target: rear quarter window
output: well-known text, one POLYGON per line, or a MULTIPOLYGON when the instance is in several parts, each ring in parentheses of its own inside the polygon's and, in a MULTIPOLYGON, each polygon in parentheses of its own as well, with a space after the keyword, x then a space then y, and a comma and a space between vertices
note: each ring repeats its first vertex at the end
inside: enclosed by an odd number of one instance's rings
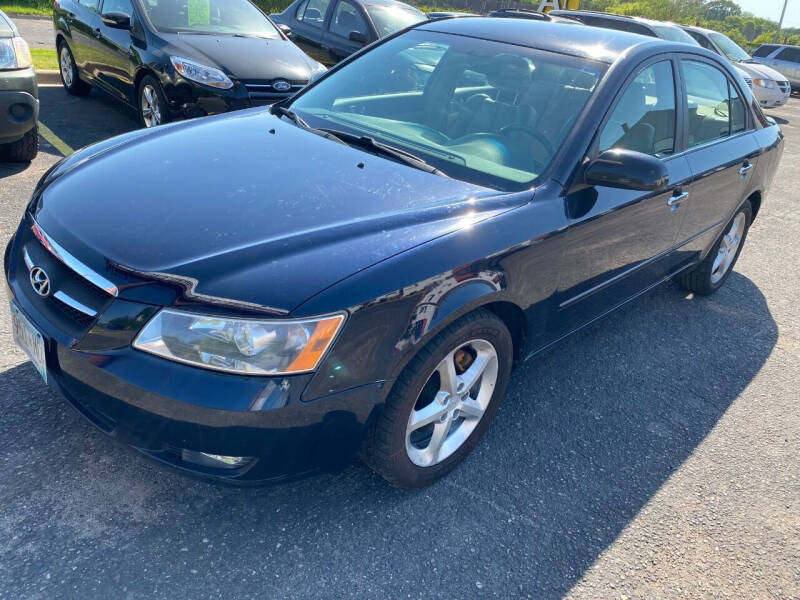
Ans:
POLYGON ((772 45, 763 45, 757 49, 753 54, 754 57, 765 57, 771 54, 778 46, 772 45))

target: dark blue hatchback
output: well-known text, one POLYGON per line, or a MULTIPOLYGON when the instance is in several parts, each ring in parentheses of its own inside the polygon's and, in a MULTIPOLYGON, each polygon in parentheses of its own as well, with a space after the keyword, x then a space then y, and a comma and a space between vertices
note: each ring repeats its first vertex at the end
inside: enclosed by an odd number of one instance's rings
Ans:
POLYGON ((357 454, 388 480, 402 486, 425 486, 449 472, 475 447, 499 407, 514 365, 671 277, 699 295, 715 292, 730 275, 784 148, 780 129, 762 115, 748 88, 728 63, 702 48, 584 26, 504 19, 464 18, 431 22, 398 34, 344 61, 302 92, 278 105, 127 134, 85 149, 59 163, 40 181, 5 257, 15 336, 47 381, 95 425, 152 457, 190 472, 235 482, 273 480, 342 465, 357 454), (135 175, 135 185, 119 185, 125 173, 135 175))

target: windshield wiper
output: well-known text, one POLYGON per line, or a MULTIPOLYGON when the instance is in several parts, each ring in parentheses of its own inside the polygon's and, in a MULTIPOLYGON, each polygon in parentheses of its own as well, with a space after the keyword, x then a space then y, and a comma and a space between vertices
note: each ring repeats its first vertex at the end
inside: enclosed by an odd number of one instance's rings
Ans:
POLYGON ((354 134, 333 129, 320 128, 320 130, 333 136, 342 142, 352 146, 363 148, 393 159, 412 167, 433 174, 449 178, 447 174, 433 166, 420 157, 406 151, 378 141, 371 137, 354 134))
POLYGON ((273 104, 269 111, 273 114, 277 114, 286 117, 302 128, 310 130, 315 130, 309 124, 293 111, 277 104, 273 104))

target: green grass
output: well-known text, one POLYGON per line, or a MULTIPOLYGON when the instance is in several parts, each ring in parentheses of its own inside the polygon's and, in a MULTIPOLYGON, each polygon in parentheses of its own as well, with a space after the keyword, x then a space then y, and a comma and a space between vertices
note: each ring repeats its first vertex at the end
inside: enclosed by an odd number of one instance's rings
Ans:
POLYGON ((31 2, 23 4, 16 3, 8 4, 0 2, 0 9, 6 13, 13 16, 14 14, 31 15, 52 16, 52 2, 46 3, 31 2))
POLYGON ((51 49, 44 49, 38 48, 36 49, 31 49, 31 53, 35 70, 39 71, 42 70, 57 70, 59 67, 56 51, 51 49))

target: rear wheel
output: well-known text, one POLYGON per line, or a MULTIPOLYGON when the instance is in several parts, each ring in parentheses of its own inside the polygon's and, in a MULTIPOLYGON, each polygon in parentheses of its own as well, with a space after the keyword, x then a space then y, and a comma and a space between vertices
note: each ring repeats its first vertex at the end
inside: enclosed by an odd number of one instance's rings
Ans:
POLYGON ((62 41, 59 45, 58 51, 59 53, 59 64, 61 80, 65 89, 69 94, 77 96, 86 96, 91 90, 91 85, 80 79, 77 66, 71 51, 67 43, 62 41))
POLYGON ((682 273, 679 277, 679 283, 686 289, 700 295, 709 295, 718 290, 725 282, 729 276, 743 247, 752 219, 752 208, 749 201, 743 204, 729 222, 721 235, 704 260, 689 272, 682 273))
POLYGON ((160 84, 152 75, 146 75, 139 84, 138 93, 139 114, 142 125, 146 128, 155 127, 170 122, 170 116, 168 102, 160 84))
POLYGON ((29 131, 19 140, 13 143, 0 146, 0 150, 5 158, 13 162, 30 162, 38 155, 39 147, 39 133, 37 125, 29 131))
POLYGON ((511 336, 503 321, 487 310, 478 310, 456 321, 428 343, 409 364, 398 379, 361 452, 365 462, 391 483, 404 487, 422 487, 435 482, 454 468, 470 453, 492 421, 508 384, 513 357, 513 345, 511 336))

